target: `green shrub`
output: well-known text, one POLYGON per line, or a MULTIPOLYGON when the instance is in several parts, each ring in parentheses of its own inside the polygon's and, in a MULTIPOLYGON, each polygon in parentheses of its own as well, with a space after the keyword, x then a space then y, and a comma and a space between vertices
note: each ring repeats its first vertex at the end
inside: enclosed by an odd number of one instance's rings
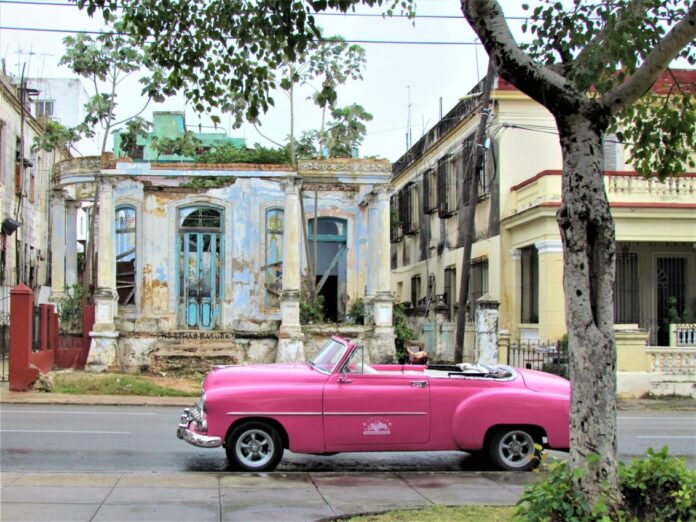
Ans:
MULTIPOLYGON (((517 516, 520 520, 537 521, 563 521, 636 520, 648 520, 656 522, 696 520, 696 472, 687 469, 682 459, 668 457, 668 450, 665 446, 659 453, 649 448, 645 459, 636 459, 628 466, 620 464, 619 486, 623 498, 618 513, 609 514, 607 498, 599 498, 592 508, 573 488, 573 477, 566 462, 555 462, 548 466, 549 473, 546 479, 530 486, 525 490, 518 503, 517 516)), ((575 470, 578 479, 583 470, 575 470)))
POLYGON ((405 311, 405 306, 403 303, 395 302, 393 306, 393 323, 395 338, 395 343, 397 360, 402 363, 409 359, 405 344, 409 340, 413 339, 414 335, 408 323, 405 311))
POLYGON ((356 298, 353 302, 350 307, 348 312, 348 316, 353 323, 354 324, 364 324, 367 316, 367 310, 364 301, 360 298, 356 298))
POLYGON ((77 284, 73 284, 70 288, 66 287, 64 295, 59 301, 58 304, 61 331, 68 332, 81 332, 82 328, 82 305, 86 300, 89 293, 88 289, 77 284))
POLYGON ((303 294, 300 301, 300 324, 317 324, 325 322, 324 300, 324 296, 318 294, 313 300, 310 296, 307 300, 303 294))
POLYGON ((596 520, 602 517, 593 516, 592 509, 573 488, 570 470, 565 462, 555 462, 548 465, 549 474, 547 478, 526 488, 518 502, 517 518, 531 522, 544 521, 585 521, 596 520))
POLYGON ((620 472, 621 491, 624 501, 624 510, 629 519, 635 518, 659 521, 696 520, 696 472, 687 469, 683 460, 668 456, 668 449, 666 445, 658 453, 651 448, 647 449, 647 456, 643 459, 633 461, 630 466, 621 465, 620 472))

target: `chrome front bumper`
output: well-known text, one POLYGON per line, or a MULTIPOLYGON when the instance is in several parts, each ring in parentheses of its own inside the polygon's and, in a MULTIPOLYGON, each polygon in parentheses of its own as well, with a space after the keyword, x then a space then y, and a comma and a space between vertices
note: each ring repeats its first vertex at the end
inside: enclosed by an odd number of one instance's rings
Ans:
POLYGON ((222 446, 222 439, 219 437, 208 436, 204 434, 207 432, 207 425, 199 405, 197 405, 193 408, 188 408, 184 409, 184 414, 181 416, 177 431, 177 437, 195 446, 205 448, 213 448, 222 446), (193 422, 193 429, 189 428, 193 422))

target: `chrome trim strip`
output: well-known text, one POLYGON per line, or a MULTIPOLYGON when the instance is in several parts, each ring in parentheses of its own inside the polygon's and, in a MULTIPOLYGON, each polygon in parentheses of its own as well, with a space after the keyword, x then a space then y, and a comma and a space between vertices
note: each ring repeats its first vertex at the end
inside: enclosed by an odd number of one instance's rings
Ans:
POLYGON ((226 415, 234 415, 232 416, 240 415, 271 416, 320 416, 323 414, 320 412, 238 412, 232 411, 230 412, 226 412, 226 415))
POLYGON ((419 416, 428 415, 428 412, 325 412, 324 415, 327 416, 378 416, 382 415, 403 416, 419 416))
POLYGON ((325 413, 317 412, 233 412, 226 412, 226 415, 235 416, 319 416, 323 415, 328 416, 377 416, 381 415, 404 416, 417 416, 428 415, 428 412, 323 412, 325 413))

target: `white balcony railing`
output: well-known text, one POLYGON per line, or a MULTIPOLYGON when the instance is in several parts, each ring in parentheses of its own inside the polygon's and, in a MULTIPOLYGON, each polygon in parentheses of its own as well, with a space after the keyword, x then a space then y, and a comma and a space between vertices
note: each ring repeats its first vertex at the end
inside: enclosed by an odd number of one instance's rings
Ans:
POLYGON ((608 194, 643 195, 675 195, 686 196, 696 194, 696 177, 691 176, 671 177, 662 182, 655 178, 645 178, 634 173, 623 175, 619 173, 613 173, 604 177, 608 194))
POLYGON ((664 373, 681 374, 696 375, 696 347, 689 348, 661 347, 647 347, 646 352, 650 361, 650 371, 664 373))

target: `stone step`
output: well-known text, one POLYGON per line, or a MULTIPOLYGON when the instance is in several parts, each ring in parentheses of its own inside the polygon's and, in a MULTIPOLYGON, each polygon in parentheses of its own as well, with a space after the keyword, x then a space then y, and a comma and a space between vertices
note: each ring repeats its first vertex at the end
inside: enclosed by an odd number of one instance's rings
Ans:
POLYGON ((173 342, 158 340, 156 347, 151 356, 151 371, 160 373, 177 374, 207 373, 213 365, 239 364, 238 350, 234 342, 228 341, 224 343, 199 341, 194 342, 179 340, 173 342))

